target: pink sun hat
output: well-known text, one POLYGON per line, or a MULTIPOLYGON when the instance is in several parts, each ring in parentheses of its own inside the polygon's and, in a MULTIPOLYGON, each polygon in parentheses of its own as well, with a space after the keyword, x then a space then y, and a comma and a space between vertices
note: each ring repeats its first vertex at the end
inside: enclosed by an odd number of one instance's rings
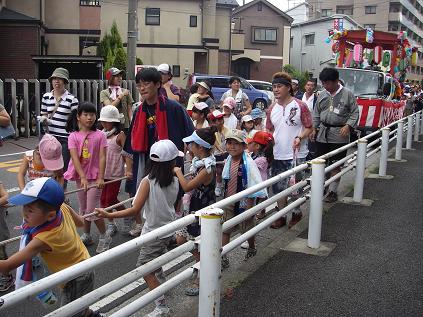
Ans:
POLYGON ((62 146, 58 140, 53 136, 49 134, 45 134, 39 143, 39 152, 44 166, 47 170, 54 171, 62 169, 64 167, 64 163, 62 155, 62 146))

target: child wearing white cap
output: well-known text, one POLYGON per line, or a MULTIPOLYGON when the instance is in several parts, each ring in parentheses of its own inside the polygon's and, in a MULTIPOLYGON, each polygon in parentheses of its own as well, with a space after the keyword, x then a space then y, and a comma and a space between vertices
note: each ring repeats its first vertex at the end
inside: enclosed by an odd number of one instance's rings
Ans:
POLYGON ((210 111, 209 107, 208 106, 205 102, 199 102, 194 104, 192 111, 192 117, 195 130, 196 129, 206 128, 210 126, 207 120, 207 116, 210 111))
POLYGON ((235 105, 236 107, 236 102, 234 98, 230 97, 228 97, 224 99, 223 103, 224 121, 224 125, 229 129, 236 129, 239 127, 238 124, 238 120, 236 116, 235 116, 233 112, 235 105))
MULTIPOLYGON (((176 146, 171 140, 160 140, 153 144, 150 150, 151 165, 148 174, 141 182, 134 199, 132 207, 117 212, 109 213, 101 209, 96 209, 98 217, 111 218, 121 218, 134 216, 142 210, 145 221, 141 234, 145 234, 175 220, 175 211, 174 207, 179 189, 179 182, 173 171, 176 164, 176 158, 185 156, 176 146)), ((171 241, 173 234, 169 234, 157 240, 142 245, 138 259, 137 266, 143 265, 167 252, 167 247, 171 241)), ((155 316, 164 315, 169 313, 169 309, 165 302, 164 295, 155 300, 156 307, 152 314, 155 316)), ((155 272, 147 274, 144 278, 148 286, 151 290, 161 285, 156 274, 163 274, 161 268, 155 272)))
POLYGON ((253 119, 251 115, 246 115, 242 117, 241 122, 241 130, 245 132, 247 140, 252 139, 257 130, 254 129, 254 123, 253 119))

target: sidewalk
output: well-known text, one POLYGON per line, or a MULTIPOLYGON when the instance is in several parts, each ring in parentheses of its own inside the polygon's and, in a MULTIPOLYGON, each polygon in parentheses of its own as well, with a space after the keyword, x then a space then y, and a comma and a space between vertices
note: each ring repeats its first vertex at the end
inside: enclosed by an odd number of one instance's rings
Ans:
MULTIPOLYGON (((364 197, 375 201, 372 207, 353 206, 338 203, 324 214, 322 230, 322 241, 335 243, 337 247, 326 257, 322 257, 293 252, 281 251, 237 287, 231 299, 222 301, 221 316, 395 316, 420 316, 423 309, 423 291, 422 287, 423 275, 422 255, 423 251, 423 199, 423 168, 423 143, 413 143, 414 151, 403 151, 403 157, 409 161, 402 163, 388 162, 388 174, 396 176, 391 180, 366 179, 364 197)), ((307 239, 307 230, 298 237, 307 239)))

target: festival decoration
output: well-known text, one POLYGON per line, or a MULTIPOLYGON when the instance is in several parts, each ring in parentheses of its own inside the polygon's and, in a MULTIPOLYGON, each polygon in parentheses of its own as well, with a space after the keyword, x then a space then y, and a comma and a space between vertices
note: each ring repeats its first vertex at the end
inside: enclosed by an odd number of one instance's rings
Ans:
POLYGON ((350 67, 352 66, 353 58, 353 53, 349 50, 347 49, 345 53, 346 53, 346 60, 345 65, 346 67, 350 67))
POLYGON ((353 54, 353 58, 355 62, 360 63, 362 63, 361 62, 363 58, 363 46, 360 44, 356 44, 354 45, 353 54))
POLYGON ((369 65, 373 63, 372 62, 374 61, 374 52, 375 51, 371 50, 370 51, 367 55, 367 60, 369 65))
POLYGON ((386 51, 383 53, 382 64, 384 67, 388 67, 390 64, 391 56, 390 52, 386 51))
POLYGON ((383 49, 382 47, 378 45, 379 46, 375 46, 374 51, 374 61, 377 65, 378 64, 382 61, 382 55, 383 49))
POLYGON ((411 59, 411 66, 415 67, 416 65, 417 67, 418 55, 417 50, 416 50, 412 52, 411 59))
POLYGON ((371 28, 367 28, 366 31, 366 42, 369 43, 373 43, 374 38, 373 35, 374 33, 372 29, 371 28))

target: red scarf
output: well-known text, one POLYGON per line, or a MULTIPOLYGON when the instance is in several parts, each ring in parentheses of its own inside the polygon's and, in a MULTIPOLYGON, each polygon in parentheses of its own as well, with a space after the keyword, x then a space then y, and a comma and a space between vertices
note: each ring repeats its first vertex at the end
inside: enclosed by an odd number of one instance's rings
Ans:
MULTIPOLYGON (((143 111, 143 104, 141 104, 135 118, 131 133, 131 142, 132 150, 136 152, 147 152, 148 146, 147 118, 146 111, 143 111)), ((155 110, 156 124, 155 132, 157 140, 168 139, 168 133, 167 118, 166 111, 160 109, 164 107, 165 100, 163 96, 158 96, 155 110)))

